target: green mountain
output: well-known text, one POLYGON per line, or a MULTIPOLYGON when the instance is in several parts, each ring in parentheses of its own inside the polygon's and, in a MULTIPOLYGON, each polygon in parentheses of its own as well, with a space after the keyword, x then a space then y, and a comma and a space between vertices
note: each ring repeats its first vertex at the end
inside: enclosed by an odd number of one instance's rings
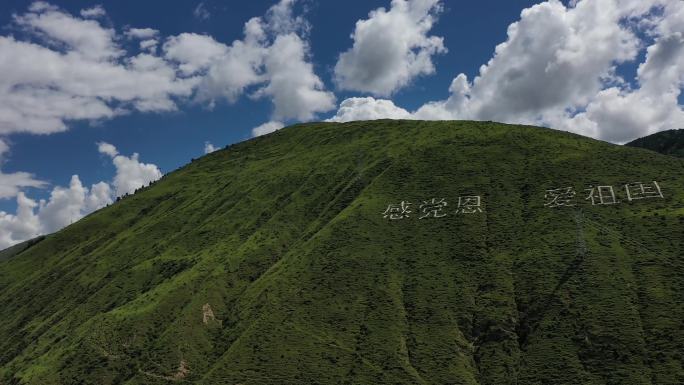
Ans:
POLYGON ((483 122, 382 121, 308 124, 289 127, 204 156, 150 186, 0 261, 0 384, 105 384, 402 384, 535 385, 684 384, 684 160, 548 129, 483 122))
POLYGON ((684 129, 674 129, 656 133, 642 138, 640 138, 626 144, 628 146, 644 148, 668 155, 684 158, 684 129))

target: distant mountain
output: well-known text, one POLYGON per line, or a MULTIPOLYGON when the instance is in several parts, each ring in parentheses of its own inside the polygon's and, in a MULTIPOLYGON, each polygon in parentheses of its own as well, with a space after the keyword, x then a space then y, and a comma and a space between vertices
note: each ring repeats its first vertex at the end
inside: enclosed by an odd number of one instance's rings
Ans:
POLYGON ((684 158, 684 129, 674 129, 660 132, 638 139, 626 144, 628 146, 644 148, 665 154, 684 158))
POLYGON ((382 120, 350 123, 317 123, 294 126, 211 153, 168 175, 151 186, 89 216, 27 248, 0 260, 0 384, 67 384, 218 384, 269 385, 292 384, 643 385, 684 383, 684 160, 548 129, 481 122, 448 121, 436 122, 382 120))

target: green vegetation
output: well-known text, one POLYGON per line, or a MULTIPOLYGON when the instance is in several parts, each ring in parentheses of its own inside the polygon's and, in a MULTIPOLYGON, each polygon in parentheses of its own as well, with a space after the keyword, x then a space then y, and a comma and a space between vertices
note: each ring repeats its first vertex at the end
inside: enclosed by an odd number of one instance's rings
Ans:
POLYGON ((8 259, 22 252, 41 241, 46 237, 40 236, 23 242, 22 242, 13 246, 0 251, 0 260, 8 259))
POLYGON ((246 385, 295 384, 633 385, 684 384, 684 161, 641 149, 618 146, 559 131, 486 122, 385 121, 307 124, 289 127, 204 156, 141 191, 91 215, 0 262, 0 384, 68 384, 241 384, 246 385), (628 202, 622 194, 624 183, 656 181, 665 197, 628 202), (621 204, 591 206, 583 189, 596 184, 614 186, 621 204), (544 207, 546 190, 571 186, 577 190, 576 207, 544 207), (445 198, 447 217, 418 219, 418 204, 430 198, 445 198), (413 201, 414 216, 401 221, 382 218, 388 204, 413 201), (459 195, 481 195, 483 213, 455 214, 459 195))
POLYGON ((675 130, 669 130, 660 132, 638 139, 626 144, 628 146, 646 148, 660 153, 674 156, 684 158, 684 129, 677 129, 675 130))

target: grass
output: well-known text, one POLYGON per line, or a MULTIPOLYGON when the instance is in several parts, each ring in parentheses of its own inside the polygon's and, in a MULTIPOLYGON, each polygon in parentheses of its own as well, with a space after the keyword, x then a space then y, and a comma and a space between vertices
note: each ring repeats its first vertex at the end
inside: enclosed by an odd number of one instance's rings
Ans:
POLYGON ((290 127, 202 157, 143 190, 89 216, 31 246, 0 259, 0 384, 9 384, 329 384, 631 384, 675 384, 684 382, 684 225, 684 160, 542 128, 465 121, 433 122, 380 120, 369 122, 304 124, 290 127), (598 183, 618 187, 629 182, 658 180, 666 198, 592 207, 584 201, 583 188, 598 183), (388 204, 407 200, 417 205, 430 198, 446 198, 448 217, 389 221, 381 216, 388 204), (544 208, 545 190, 565 186, 577 188, 577 208, 544 208), (468 215, 453 214, 460 195, 482 195, 484 213, 468 215), (218 321, 203 324, 202 307, 209 303, 218 321), (188 365, 187 376, 174 378, 182 360, 188 365))

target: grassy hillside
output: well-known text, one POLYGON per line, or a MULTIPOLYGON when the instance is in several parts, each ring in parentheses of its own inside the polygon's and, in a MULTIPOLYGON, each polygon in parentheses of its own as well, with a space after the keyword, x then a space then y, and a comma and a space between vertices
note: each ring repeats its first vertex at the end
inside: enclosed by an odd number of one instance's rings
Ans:
MULTIPOLYGON (((374 121, 296 125, 208 155, 167 176, 152 186, 78 222, 0 263, 0 384, 684 384, 684 160, 551 130, 483 122, 374 121), (614 186, 616 204, 602 204, 589 186, 614 186), (409 216, 401 219, 402 200, 409 216), (631 202, 623 185, 629 184, 631 202)), ((602 187, 603 203, 614 203, 602 187)))
POLYGON ((669 130, 660 132, 638 139, 626 144, 628 146, 644 148, 665 154, 674 156, 684 158, 684 129, 677 129, 675 130, 669 130))
POLYGON ((3 259, 8 259, 24 251, 32 246, 36 244, 45 238, 43 235, 38 237, 22 242, 6 249, 0 250, 0 261, 5 260, 3 259))

